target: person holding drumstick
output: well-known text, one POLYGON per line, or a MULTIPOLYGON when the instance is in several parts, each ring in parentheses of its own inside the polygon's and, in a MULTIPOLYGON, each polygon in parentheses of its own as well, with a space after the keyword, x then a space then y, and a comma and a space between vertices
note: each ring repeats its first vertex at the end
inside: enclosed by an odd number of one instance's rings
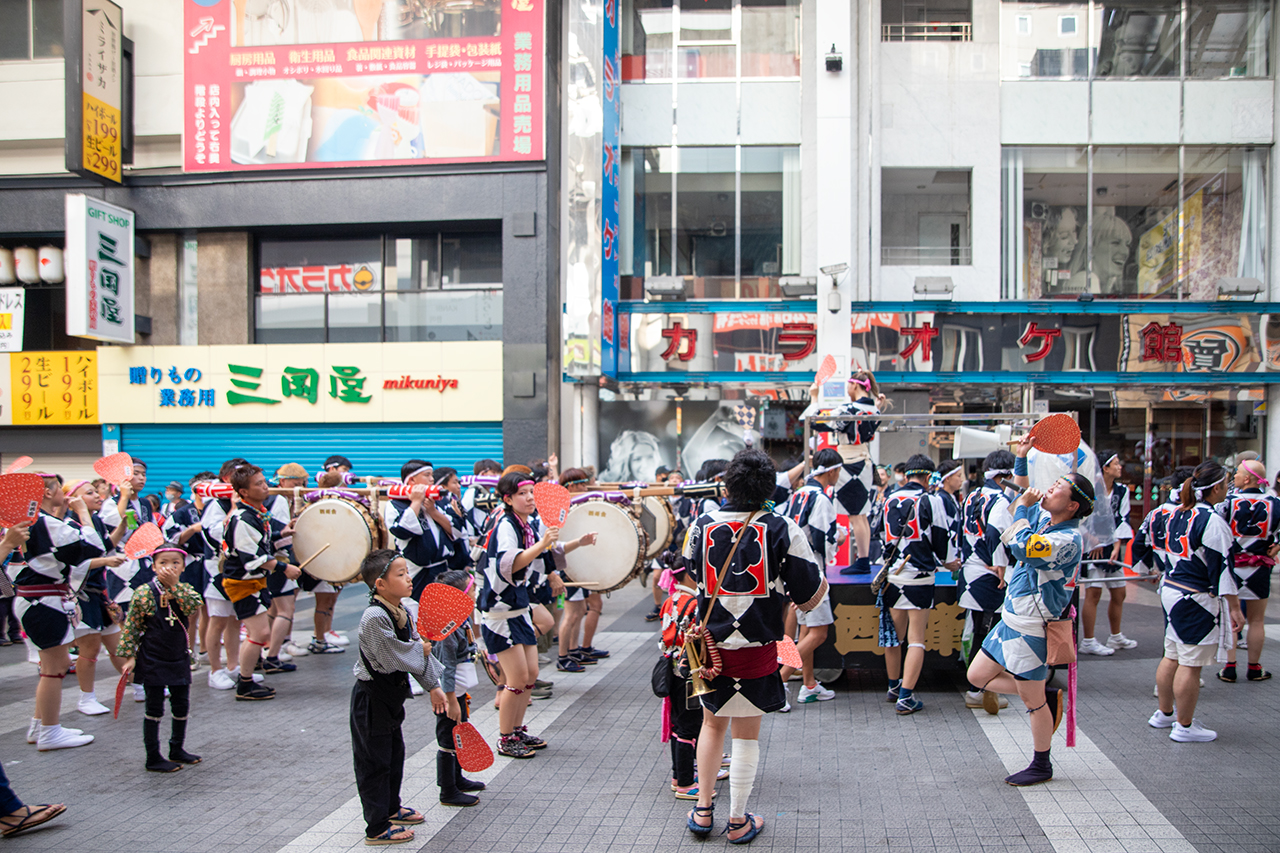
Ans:
POLYGON ((426 493, 434 484, 434 469, 431 462, 420 459, 411 459, 402 466, 401 477, 404 484, 411 487, 411 499, 390 499, 383 504, 384 523, 394 542, 396 551, 405 557, 413 582, 413 600, 417 601, 428 583, 448 568, 448 559, 452 552, 454 529, 449 519, 426 493))
MULTIPOLYGON (((1018 562, 1006 576, 1007 585, 1001 618, 983 642, 982 651, 968 668, 968 683, 998 694, 1018 694, 1027 706, 1034 745, 1034 757, 1029 767, 1004 779, 1011 786, 1027 786, 1049 781, 1054 776, 1050 756, 1051 739, 1062 719, 1064 704, 1061 689, 1045 689, 1048 676, 1047 622, 1061 618, 1071 601, 1066 582, 1074 577, 1083 556, 1083 540, 1078 529, 1080 520, 1093 512, 1095 495, 1092 483, 1079 473, 1059 478, 1044 492, 1027 488, 1016 501, 1013 521, 1001 535, 1001 540, 1018 562)), ((1029 433, 1017 445, 1013 472, 1015 485, 1023 489, 1029 484, 1027 458, 1033 442, 1029 433)))
POLYGON ((515 758, 532 758, 533 750, 546 747, 545 742, 528 734, 523 721, 537 677, 537 635, 530 615, 531 593, 546 577, 554 594, 562 594, 565 588, 555 569, 563 567, 563 555, 597 540, 594 531, 568 543, 559 544, 559 529, 547 528, 540 519, 533 518, 536 508, 533 493, 534 482, 526 474, 514 470, 501 478, 496 489, 505 506, 490 538, 482 591, 477 605, 483 617, 481 631, 487 650, 497 655, 505 683, 499 702, 499 754, 515 758))
POLYGON ((698 806, 686 816, 689 832, 705 837, 711 833, 714 821, 713 784, 722 764, 725 731, 732 729, 732 763, 730 769, 730 815, 726 830, 730 843, 747 844, 762 831, 764 819, 745 811, 758 766, 761 716, 783 708, 787 696, 779 674, 777 645, 784 635, 784 621, 791 602, 805 613, 819 607, 829 588, 804 532, 790 518, 763 508, 770 505, 776 481, 774 464, 764 452, 750 447, 736 454, 723 475, 728 497, 724 506, 697 518, 685 542, 683 556, 698 585, 697 621, 685 635, 702 646, 701 677, 711 689, 702 696, 703 718, 697 746, 698 806))
MULTIPOLYGON (((564 609, 559 628, 557 670, 572 673, 584 672, 586 666, 593 665, 597 662, 595 657, 587 654, 578 647, 578 634, 588 607, 589 592, 584 587, 574 587, 569 589, 565 595, 564 609)), ((580 494, 589 491, 589 478, 584 470, 571 467, 560 476, 560 484, 573 494, 580 494)), ((589 593, 598 599, 600 593, 589 593)))

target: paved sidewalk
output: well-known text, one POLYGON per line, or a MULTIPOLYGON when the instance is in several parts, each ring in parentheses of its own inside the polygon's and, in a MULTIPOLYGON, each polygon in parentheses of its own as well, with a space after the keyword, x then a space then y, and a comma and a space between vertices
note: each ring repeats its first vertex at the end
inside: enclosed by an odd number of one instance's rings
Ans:
MULTIPOLYGON (((836 699, 765 718, 758 780, 749 807, 769 822, 751 848, 784 851, 961 851, 965 853, 1173 853, 1177 851, 1249 853, 1280 850, 1280 784, 1275 780, 1275 682, 1222 684, 1208 668, 1198 716, 1222 735, 1214 744, 1181 745, 1146 725, 1162 626, 1159 611, 1139 592, 1126 612, 1125 631, 1141 645, 1108 658, 1085 658, 1080 665, 1080 746, 1054 745, 1058 778, 1044 787, 1019 790, 1003 785, 1003 775, 1025 763, 1030 736, 1017 701, 995 718, 963 708, 958 669, 926 672, 921 689, 925 711, 901 718, 883 698, 883 671, 857 672, 835 684, 836 699)), ((274 702, 248 705, 205 686, 206 669, 196 674, 189 747, 206 762, 169 776, 143 772, 139 706, 127 702, 119 720, 68 713, 65 721, 99 737, 83 749, 41 754, 23 740, 35 678, 22 665, 23 649, 0 648, 0 757, 19 794, 31 802, 68 801, 67 815, 39 832, 6 841, 5 850, 254 853, 336 853, 363 847, 350 760, 347 713, 353 654, 300 658, 298 673, 269 678, 281 693, 274 702)), ((633 586, 609 597, 598 643, 615 655, 580 675, 543 672, 556 682, 556 698, 533 704, 530 726, 552 744, 531 761, 501 760, 481 776, 490 786, 475 809, 451 810, 434 803, 434 720, 425 702, 411 703, 407 721, 406 801, 429 815, 414 841, 398 849, 433 851, 658 851, 721 848, 722 837, 700 843, 683 826, 689 804, 675 801, 669 790, 669 749, 658 741, 660 707, 647 684, 656 649, 648 591, 633 586)), ((475 691, 475 722, 488 735, 497 729, 487 683, 475 691)), ((353 631, 364 599, 354 590, 340 598, 336 624, 353 631)), ((716 824, 723 829, 730 794, 721 782, 716 824)))

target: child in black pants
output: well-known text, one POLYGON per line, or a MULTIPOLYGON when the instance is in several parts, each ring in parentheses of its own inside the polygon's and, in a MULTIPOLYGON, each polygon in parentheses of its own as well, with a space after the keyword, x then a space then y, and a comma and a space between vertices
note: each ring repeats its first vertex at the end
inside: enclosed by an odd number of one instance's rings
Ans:
POLYGON ((191 676, 188 648, 188 618, 204 604, 201 596, 189 585, 179 581, 186 559, 185 551, 175 546, 165 545, 153 552, 155 579, 134 591, 117 653, 123 659, 122 672, 125 676, 133 672, 135 684, 142 684, 145 692, 144 743, 146 751, 146 770, 156 772, 176 772, 185 764, 199 764, 202 758, 185 751, 184 744, 188 717, 191 676), (167 760, 161 755, 159 729, 163 713, 166 688, 169 692, 172 726, 167 760))
POLYGON ((668 695, 670 730, 663 733, 670 738, 672 767, 672 789, 677 800, 694 800, 698 798, 696 771, 696 742, 701 729, 703 712, 699 699, 691 695, 688 678, 682 674, 688 669, 681 667, 685 630, 697 621, 697 591, 682 563, 663 575, 669 589, 669 595, 660 608, 662 622, 661 651, 671 667, 668 695))
POLYGON ((358 657, 353 668, 356 679, 351 698, 350 725, 356 783, 366 823, 366 845, 398 844, 414 840, 414 832, 405 825, 422 823, 425 819, 421 812, 401 806, 400 793, 405 756, 402 726, 405 717, 404 700, 411 698, 408 676, 413 675, 430 693, 433 706, 445 707, 445 695, 437 684, 439 665, 430 654, 430 647, 417 636, 413 620, 400 602, 413 594, 406 561, 391 550, 374 550, 365 558, 361 568, 362 580, 371 588, 370 605, 364 612, 358 631, 358 657))
MULTIPOLYGON (((443 666, 440 683, 445 695, 445 705, 443 709, 436 708, 437 756, 437 782, 440 789, 440 803, 454 806, 474 806, 480 799, 468 792, 485 790, 484 783, 464 778, 455 752, 454 731, 455 725, 468 721, 470 697, 465 690, 476 686, 477 680, 473 659, 476 649, 472 625, 469 620, 446 639, 433 645, 432 653, 443 666)), ((440 574, 434 581, 462 589, 475 597, 476 589, 468 574, 461 570, 449 570, 440 574)))

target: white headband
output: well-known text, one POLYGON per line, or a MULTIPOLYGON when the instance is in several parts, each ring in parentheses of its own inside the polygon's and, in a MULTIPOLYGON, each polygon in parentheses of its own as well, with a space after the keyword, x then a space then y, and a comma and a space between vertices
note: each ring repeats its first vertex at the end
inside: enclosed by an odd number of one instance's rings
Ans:
POLYGON ((433 466, 427 465, 419 468, 403 478, 406 484, 414 477, 425 472, 429 472, 433 471, 433 466))
POLYGON ((837 463, 826 467, 813 469, 810 475, 816 477, 832 471, 841 468, 843 463, 837 463))
POLYGON ((1111 461, 1118 459, 1118 453, 1112 453, 1106 460, 1103 464, 1104 468, 1109 465, 1111 461))
POLYGON ((989 478, 993 479, 1002 476, 1012 476, 1013 472, 1012 469, 1002 468, 997 469, 990 469, 985 472, 985 475, 989 478))
POLYGON ((1224 473, 1222 477, 1210 484, 1203 486, 1197 487, 1193 485, 1193 490, 1197 495, 1201 495, 1206 492, 1210 491, 1227 480, 1228 475, 1224 473))

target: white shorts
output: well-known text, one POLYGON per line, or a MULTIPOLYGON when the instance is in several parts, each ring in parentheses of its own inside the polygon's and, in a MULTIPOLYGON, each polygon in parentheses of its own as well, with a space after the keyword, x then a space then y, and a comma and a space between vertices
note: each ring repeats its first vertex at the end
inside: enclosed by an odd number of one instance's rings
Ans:
POLYGON ((808 612, 800 610, 797 611, 797 624, 805 627, 818 627, 833 624, 834 618, 829 595, 825 595, 817 607, 808 612))
POLYGON ((211 597, 207 597, 206 602, 209 617, 215 617, 236 618, 235 608, 233 603, 223 598, 211 597))
POLYGON ((1111 579, 1102 584, 1090 584, 1085 588, 1097 588, 1104 587, 1108 589, 1125 588, 1126 582, 1122 565, 1117 563, 1094 563, 1084 567, 1083 576, 1087 579, 1111 579))
POLYGON ((1215 663, 1219 644, 1215 643, 1192 645, 1175 641, 1166 636, 1164 640, 1164 658, 1176 660, 1180 666, 1195 667, 1209 666, 1215 663))
POLYGON ((120 625, 114 623, 102 630, 85 625, 83 622, 75 627, 75 637, 78 639, 85 636, 92 635, 100 635, 104 637, 120 633, 121 629, 120 625))

